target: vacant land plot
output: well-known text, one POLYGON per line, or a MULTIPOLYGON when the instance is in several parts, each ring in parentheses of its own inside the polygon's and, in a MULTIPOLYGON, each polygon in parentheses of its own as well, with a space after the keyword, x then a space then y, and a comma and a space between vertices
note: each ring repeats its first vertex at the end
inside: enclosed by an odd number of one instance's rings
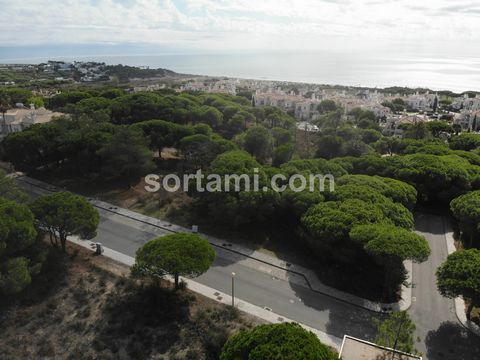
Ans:
POLYGON ((158 286, 138 283, 128 279, 129 269, 123 265, 94 254, 85 249, 70 244, 68 250, 69 256, 58 255, 54 258, 62 263, 47 270, 51 272, 42 283, 43 289, 30 289, 31 294, 13 304, 3 304, 0 310, 0 346, 2 359, 211 359, 216 359, 228 336, 239 329, 252 327, 261 321, 189 291, 174 291, 169 283, 163 282, 158 286))

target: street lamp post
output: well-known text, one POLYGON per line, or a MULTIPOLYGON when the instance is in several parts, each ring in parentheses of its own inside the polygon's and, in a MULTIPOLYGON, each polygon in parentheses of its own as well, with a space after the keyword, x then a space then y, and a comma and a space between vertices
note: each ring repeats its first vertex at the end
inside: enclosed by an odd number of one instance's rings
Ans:
POLYGON ((231 273, 232 287, 232 307, 234 307, 234 298, 235 300, 234 293, 234 284, 235 274, 236 276, 235 272, 233 272, 231 273))

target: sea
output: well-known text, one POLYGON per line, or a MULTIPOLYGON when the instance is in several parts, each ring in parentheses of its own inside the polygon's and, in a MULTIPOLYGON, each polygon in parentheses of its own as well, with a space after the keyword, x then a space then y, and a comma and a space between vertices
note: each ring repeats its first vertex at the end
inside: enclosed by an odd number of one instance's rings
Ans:
POLYGON ((0 63, 40 63, 48 60, 81 61, 94 61, 135 66, 147 66, 151 68, 165 68, 181 73, 200 75, 222 76, 266 80, 286 81, 349 86, 361 86, 382 88, 394 86, 428 88, 434 90, 448 90, 456 92, 473 91, 480 91, 480 57, 465 57, 452 55, 439 57, 430 55, 416 54, 405 55, 389 54, 374 55, 369 53, 328 51, 316 53, 293 53, 271 52, 267 53, 205 54, 171 54, 153 55, 131 54, 99 55, 51 56, 43 55, 39 57, 3 58, 0 53, 0 63))

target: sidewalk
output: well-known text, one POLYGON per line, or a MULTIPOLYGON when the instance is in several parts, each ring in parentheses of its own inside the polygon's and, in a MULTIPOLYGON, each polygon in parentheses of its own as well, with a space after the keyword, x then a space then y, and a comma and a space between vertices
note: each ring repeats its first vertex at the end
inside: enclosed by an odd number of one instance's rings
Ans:
MULTIPOLYGON (((473 322, 467 319, 466 314, 466 305, 464 300, 461 296, 454 299, 455 305, 456 315, 461 324, 468 329, 478 336, 480 336, 480 327, 473 322)), ((445 238, 446 238, 447 250, 449 255, 456 251, 454 241, 453 232, 449 223, 444 220, 445 238)))
MULTIPOLYGON (((310 289, 313 291, 336 299, 374 312, 405 311, 411 306, 412 292, 411 287, 402 285, 401 291, 402 299, 397 303, 386 304, 375 302, 344 292, 323 284, 317 276, 312 270, 296 264, 292 264, 282 260, 244 246, 230 243, 226 241, 205 234, 199 233, 208 239, 212 246, 250 260, 273 267, 276 270, 281 271, 277 274, 271 274, 280 277, 286 277, 288 280, 310 289)), ((121 208, 106 202, 96 199, 89 198, 90 203, 100 209, 155 227, 174 233, 177 232, 191 232, 192 230, 166 221, 144 215, 127 209, 121 208)), ((24 176, 21 180, 48 191, 60 191, 61 189, 38 180, 24 176)), ((412 282, 412 261, 405 261, 404 265, 407 271, 407 284, 412 282)), ((254 267, 261 271, 272 273, 269 269, 262 269, 262 265, 254 267)))
MULTIPOLYGON (((237 298, 235 298, 235 305, 239 310, 257 317, 271 323, 294 322, 294 321, 262 308, 237 298)), ((232 305, 232 300, 231 295, 226 294, 187 278, 180 278, 186 283, 188 288, 193 291, 204 296, 226 305, 232 305)), ((303 324, 299 324, 304 328, 314 333, 319 339, 323 343, 340 351, 342 339, 303 324)), ((134 258, 105 247, 102 255, 109 258, 126 265, 131 266, 134 264, 134 258)), ((70 237, 68 241, 89 249, 93 251, 91 245, 90 241, 81 240, 77 237, 70 237)), ((172 278, 165 277, 171 282, 172 278)))

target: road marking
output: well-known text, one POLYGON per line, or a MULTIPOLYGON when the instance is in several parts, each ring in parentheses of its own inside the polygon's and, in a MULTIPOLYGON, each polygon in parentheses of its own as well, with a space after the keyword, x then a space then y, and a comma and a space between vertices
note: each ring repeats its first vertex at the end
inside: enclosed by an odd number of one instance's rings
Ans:
POLYGON ((295 301, 291 299, 289 300, 291 304, 292 302, 292 305, 295 301))

